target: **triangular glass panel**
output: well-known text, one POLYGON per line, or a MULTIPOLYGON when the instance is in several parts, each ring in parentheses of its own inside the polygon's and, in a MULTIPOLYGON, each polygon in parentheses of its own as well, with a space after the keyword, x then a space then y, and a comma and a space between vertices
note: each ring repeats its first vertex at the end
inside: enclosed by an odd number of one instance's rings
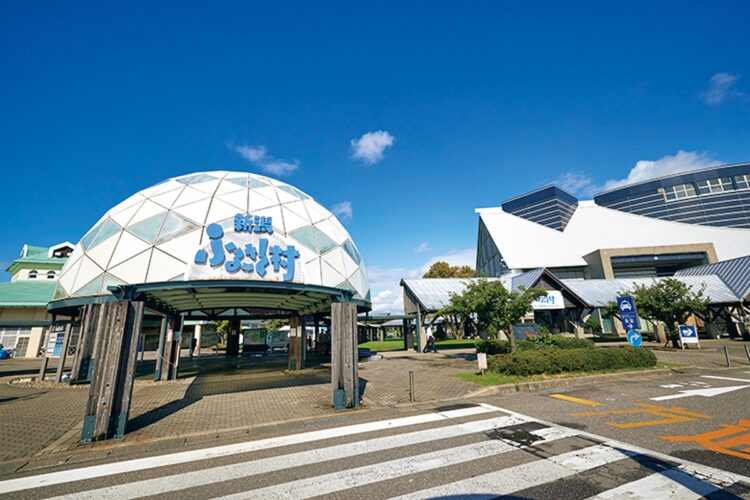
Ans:
POLYGON ((158 237, 157 243, 162 243, 184 234, 185 234, 200 227, 172 212, 169 212, 165 219, 158 237))
POLYGON ((356 295, 358 293, 357 291, 351 283, 347 280, 345 280, 345 281, 337 285, 335 288, 346 290, 347 290, 351 292, 356 295))
POLYGON ((276 187, 282 190, 297 197, 303 199, 307 199, 311 197, 298 189, 292 186, 286 185, 280 185, 276 187))
POLYGON ((309 226, 295 230, 290 233, 292 237, 304 245, 320 254, 322 254, 337 246, 335 242, 322 232, 313 226, 309 226))
POLYGON ((100 275, 76 291, 74 295, 80 296, 84 296, 97 295, 101 293, 102 286, 104 275, 100 275))
POLYGON ((342 246, 349 256, 359 265, 361 262, 361 257, 359 253, 351 240, 352 239, 347 239, 342 246))
POLYGON ((268 184, 261 181, 250 176, 249 181, 249 187, 253 188, 266 187, 268 186, 268 184))
POLYGON ((204 174, 195 174, 191 175, 177 179, 176 180, 184 184, 196 184, 209 181, 217 179, 216 177, 204 174))
POLYGON ((117 232, 122 229, 115 222, 108 218, 106 218, 89 232, 81 241, 81 243, 85 249, 90 250, 103 241, 117 232))
POLYGON ((242 187, 248 187, 248 179, 245 177, 238 177, 236 178, 225 178, 224 181, 226 182, 230 182, 242 187))
POLYGON ((127 230, 132 233, 140 237, 146 241, 153 244, 158 234, 164 220, 168 212, 162 212, 127 227, 127 230))

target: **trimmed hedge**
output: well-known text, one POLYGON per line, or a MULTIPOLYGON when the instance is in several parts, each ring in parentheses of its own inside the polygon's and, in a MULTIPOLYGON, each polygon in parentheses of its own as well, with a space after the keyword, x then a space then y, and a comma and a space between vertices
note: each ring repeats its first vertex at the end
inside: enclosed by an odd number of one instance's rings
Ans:
MULTIPOLYGON (((517 351, 536 350, 553 348, 562 349, 569 349, 590 348, 595 347, 595 343, 588 339, 574 338, 556 334, 558 335, 542 335, 530 337, 516 343, 517 351)), ((484 353, 489 355, 506 354, 511 352, 510 344, 508 341, 494 340, 477 341, 477 352, 484 353)))
POLYGON ((493 355, 488 360, 488 369, 502 374, 524 376, 542 374, 556 374, 565 372, 609 370, 631 368, 645 368, 655 366, 657 362, 656 356, 648 349, 625 346, 627 347, 561 349, 557 348, 547 349, 530 349, 510 354, 493 355))

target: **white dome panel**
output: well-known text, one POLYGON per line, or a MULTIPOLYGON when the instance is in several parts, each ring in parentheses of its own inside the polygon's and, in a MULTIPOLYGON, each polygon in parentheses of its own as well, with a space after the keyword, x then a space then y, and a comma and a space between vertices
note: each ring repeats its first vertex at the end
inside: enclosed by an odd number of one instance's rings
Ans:
POLYGON ((120 238, 108 264, 109 268, 115 266, 149 248, 149 244, 140 238, 126 231, 121 233, 120 238))
POLYGON ((147 200, 143 199, 138 202, 122 210, 110 212, 110 218, 114 220, 117 224, 123 227, 127 226, 130 221, 140 208, 141 205, 147 200))
POLYGON ((85 237, 86 251, 80 241, 60 274, 60 295, 85 296, 106 293, 108 284, 134 284, 187 279, 284 280, 284 273, 273 272, 261 278, 251 269, 231 269, 225 265, 239 255, 245 264, 255 263, 259 258, 273 258, 272 247, 277 246, 283 251, 293 245, 299 254, 296 260, 298 271, 292 279, 296 282, 357 290, 356 298, 365 298, 369 291, 363 266, 352 254, 359 257, 348 233, 330 212, 300 190, 281 181, 250 173, 217 171, 190 174, 174 178, 133 195, 108 212, 85 237), (260 232, 256 227, 235 229, 233 217, 238 214, 273 218, 273 235, 260 232), (217 224, 223 229, 213 236, 222 240, 219 248, 212 246, 207 230, 217 224), (210 259, 224 253, 224 262, 211 265, 210 259), (261 251, 263 239, 268 241, 264 256, 261 251))
POLYGON ((191 203, 196 202, 201 200, 210 199, 210 196, 190 186, 186 186, 176 201, 173 205, 173 207, 180 207, 191 203))
POLYGON ((236 209, 244 213, 248 211, 248 194, 246 190, 242 190, 231 193, 226 193, 221 195, 217 195, 214 199, 219 199, 231 205, 236 209))

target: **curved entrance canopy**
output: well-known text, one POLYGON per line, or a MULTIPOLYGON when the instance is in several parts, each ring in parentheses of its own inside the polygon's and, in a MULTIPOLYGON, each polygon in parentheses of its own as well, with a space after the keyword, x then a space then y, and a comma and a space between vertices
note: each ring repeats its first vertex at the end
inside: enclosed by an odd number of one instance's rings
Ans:
POLYGON ((243 172, 215 171, 178 176, 136 193, 107 212, 80 241, 62 269, 53 300, 47 308, 56 315, 66 315, 80 319, 80 338, 70 379, 76 382, 91 381, 82 434, 83 442, 123 435, 129 412, 137 346, 142 332, 141 323, 145 310, 162 316, 157 353, 155 380, 176 378, 184 320, 230 320, 224 349, 228 357, 238 357, 243 318, 289 317, 289 370, 304 368, 307 347, 305 321, 312 320, 317 336, 318 322, 326 322, 329 335, 334 406, 341 408, 359 406, 357 363, 357 311, 370 309, 370 291, 363 260, 350 236, 334 215, 301 190, 269 177, 243 172))
MULTIPOLYGON (((280 289, 268 284, 284 285, 292 295, 299 294, 301 284, 306 286, 304 296, 320 288, 340 290, 365 308, 369 305, 370 293, 364 262, 349 234, 333 214, 301 190, 275 179, 246 172, 214 171, 195 173, 170 179, 134 194, 108 211, 79 242, 62 271, 50 310, 110 297, 112 291, 135 285, 155 298, 157 285, 166 291, 158 295, 186 294, 190 286, 177 286, 172 284, 205 282, 220 288, 237 289, 220 281, 247 283, 246 287, 278 293, 280 289)), ((194 306, 201 306, 199 294, 214 294, 201 285, 190 292, 194 306)), ((250 297, 236 297, 243 303, 233 305, 252 307, 250 297)), ((269 303, 265 293, 252 293, 261 302, 269 303)), ((272 300, 271 304, 289 307, 294 300, 278 304, 272 300)), ((304 309, 311 304, 304 299, 300 304, 304 309)), ((185 312, 186 300, 177 310, 185 312)))

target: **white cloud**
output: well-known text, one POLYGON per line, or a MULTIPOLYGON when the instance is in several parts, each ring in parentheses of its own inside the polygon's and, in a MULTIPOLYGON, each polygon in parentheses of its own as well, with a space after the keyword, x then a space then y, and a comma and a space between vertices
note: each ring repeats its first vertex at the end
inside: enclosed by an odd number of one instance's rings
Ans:
POLYGON ((351 221, 353 217, 352 205, 350 201, 343 201, 336 204, 331 207, 331 212, 337 216, 340 220, 345 221, 351 221))
POLYGON ((626 178, 620 179, 612 179, 606 182, 602 189, 605 190, 612 189, 624 185, 688 171, 705 168, 721 164, 722 162, 711 158, 707 153, 684 151, 680 150, 674 155, 668 155, 656 160, 640 160, 636 164, 630 171, 626 178))
POLYGON ((674 155, 666 155, 656 160, 639 160, 625 178, 608 180, 603 185, 595 183, 592 178, 581 172, 568 172, 557 178, 555 183, 567 190, 580 196, 590 197, 600 192, 616 188, 625 185, 670 175, 719 165, 724 163, 703 152, 687 151, 680 150, 674 155))
POLYGON ((380 130, 373 132, 368 132, 364 134, 358 139, 352 139, 350 142, 352 149, 352 155, 354 159, 361 159, 366 163, 372 165, 382 160, 385 149, 393 145, 395 137, 386 131, 380 130))
POLYGON ((295 160, 289 161, 277 159, 267 153, 267 149, 263 146, 238 145, 228 144, 228 147, 238 153, 244 158, 258 167, 267 173, 279 176, 285 176, 290 174, 299 168, 299 162, 295 160))
POLYGON ((244 145, 240 146, 236 146, 234 149, 242 156, 249 161, 254 163, 259 162, 265 159, 267 155, 267 149, 263 146, 251 146, 244 145))
POLYGON ((299 168, 299 164, 297 161, 289 162, 281 160, 275 160, 266 162, 259 165, 262 169, 268 173, 279 176, 285 176, 290 174, 295 171, 299 168))
POLYGON ((572 193, 587 196, 592 196, 598 188, 592 178, 581 172, 568 172, 559 177, 554 182, 564 189, 572 193))
POLYGON ((743 98, 745 94, 733 88, 739 79, 739 75, 734 75, 727 73, 717 73, 710 78, 708 88, 700 93, 700 97, 709 105, 717 105, 734 98, 743 98))
POLYGON ((388 313, 403 314, 403 292, 399 284, 401 279, 420 278, 434 262, 441 260, 457 266, 467 265, 474 268, 476 261, 476 249, 472 247, 443 255, 433 257, 420 266, 412 268, 399 267, 395 268, 385 268, 374 266, 367 266, 367 273, 371 289, 373 314, 383 314, 388 313))
POLYGON ((414 250, 415 253, 422 253, 426 252, 430 250, 430 248, 427 242, 421 242, 414 250))

